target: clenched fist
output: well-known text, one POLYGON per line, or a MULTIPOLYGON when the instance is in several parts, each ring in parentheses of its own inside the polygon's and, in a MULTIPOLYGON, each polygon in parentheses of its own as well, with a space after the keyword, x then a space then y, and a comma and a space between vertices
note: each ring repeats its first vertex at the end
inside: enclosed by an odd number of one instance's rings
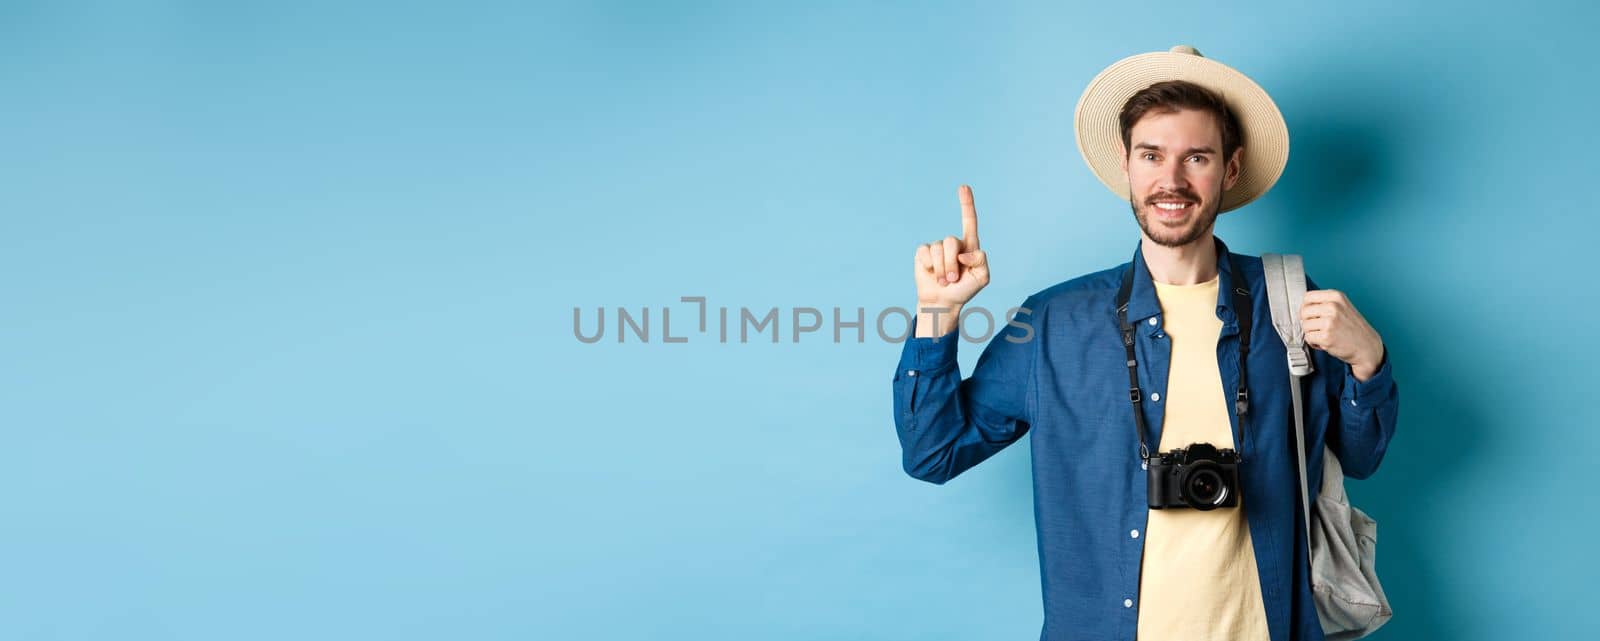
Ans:
POLYGON ((953 316, 989 282, 989 272, 985 253, 980 249, 977 230, 977 219, 972 191, 966 184, 958 188, 962 210, 962 239, 952 236, 919 246, 916 251, 914 265, 918 304, 918 321, 917 336, 941 336, 956 326, 953 316), (923 314, 924 308, 940 308, 937 314, 923 314))
POLYGON ((1300 313, 1305 343, 1310 346, 1326 352, 1351 366, 1351 373, 1361 382, 1368 380, 1377 372, 1385 352, 1382 338, 1340 290, 1313 290, 1305 292, 1300 313))

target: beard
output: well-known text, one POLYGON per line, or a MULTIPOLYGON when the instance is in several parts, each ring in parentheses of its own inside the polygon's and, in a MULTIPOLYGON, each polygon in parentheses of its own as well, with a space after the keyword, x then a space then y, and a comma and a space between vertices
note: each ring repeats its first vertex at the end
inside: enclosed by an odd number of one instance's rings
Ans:
POLYGON ((1130 195, 1130 206, 1138 223, 1145 235, 1158 245, 1175 248, 1189 245, 1204 236, 1213 226, 1220 209, 1220 198, 1214 199, 1204 204, 1196 213, 1181 221, 1168 222, 1151 215, 1151 210, 1155 208, 1154 201, 1169 198, 1180 198, 1195 202, 1201 202, 1191 193, 1187 192, 1168 193, 1152 196, 1146 199, 1141 208, 1130 195))

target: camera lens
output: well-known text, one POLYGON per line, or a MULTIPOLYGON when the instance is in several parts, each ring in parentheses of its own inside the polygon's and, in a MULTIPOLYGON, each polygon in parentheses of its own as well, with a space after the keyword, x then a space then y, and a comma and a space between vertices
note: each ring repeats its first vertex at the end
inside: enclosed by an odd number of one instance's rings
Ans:
POLYGON ((1182 483, 1184 497, 1191 507, 1201 510, 1213 509, 1223 503, 1228 497, 1228 490, 1219 471, 1215 465, 1201 464, 1191 468, 1182 483))
POLYGON ((1194 475, 1191 479, 1191 489, 1195 496, 1203 501, 1215 498, 1220 489, 1220 479, 1214 472, 1204 471, 1194 475))

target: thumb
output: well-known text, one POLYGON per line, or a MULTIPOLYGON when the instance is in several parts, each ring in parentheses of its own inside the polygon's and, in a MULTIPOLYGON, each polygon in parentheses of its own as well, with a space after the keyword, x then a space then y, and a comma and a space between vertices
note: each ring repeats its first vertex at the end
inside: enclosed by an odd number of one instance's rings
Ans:
POLYGON ((975 266, 983 264, 986 258, 982 250, 975 250, 971 252, 958 254, 957 259, 962 265, 971 266, 975 266))
POLYGON ((1310 333, 1302 333, 1302 342, 1308 347, 1313 349, 1325 351, 1324 347, 1320 343, 1320 336, 1315 336, 1310 333))

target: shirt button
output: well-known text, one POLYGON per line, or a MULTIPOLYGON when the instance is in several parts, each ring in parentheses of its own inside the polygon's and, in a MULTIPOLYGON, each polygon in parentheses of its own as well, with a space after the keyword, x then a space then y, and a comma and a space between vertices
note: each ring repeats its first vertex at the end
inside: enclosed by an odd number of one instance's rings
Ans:
POLYGON ((1131 608, 1134 602, 1130 599, 1125 599, 1123 603, 1124 607, 1127 608, 1131 608))
POLYGON ((1153 317, 1151 317, 1148 322, 1149 324, 1153 326, 1157 324, 1157 318, 1153 317))
POLYGON ((913 369, 906 371, 907 376, 916 376, 917 374, 917 370, 913 369))
POLYGON ((1357 405, 1357 401, 1354 399, 1352 399, 1351 398, 1350 403, 1352 406, 1356 406, 1357 405))
POLYGON ((1139 531, 1136 529, 1130 531, 1130 537, 1136 540, 1139 536, 1139 531))
POLYGON ((1152 400, 1153 401, 1157 401, 1157 403, 1160 399, 1160 395, 1159 392, 1152 392, 1151 396, 1152 400))

